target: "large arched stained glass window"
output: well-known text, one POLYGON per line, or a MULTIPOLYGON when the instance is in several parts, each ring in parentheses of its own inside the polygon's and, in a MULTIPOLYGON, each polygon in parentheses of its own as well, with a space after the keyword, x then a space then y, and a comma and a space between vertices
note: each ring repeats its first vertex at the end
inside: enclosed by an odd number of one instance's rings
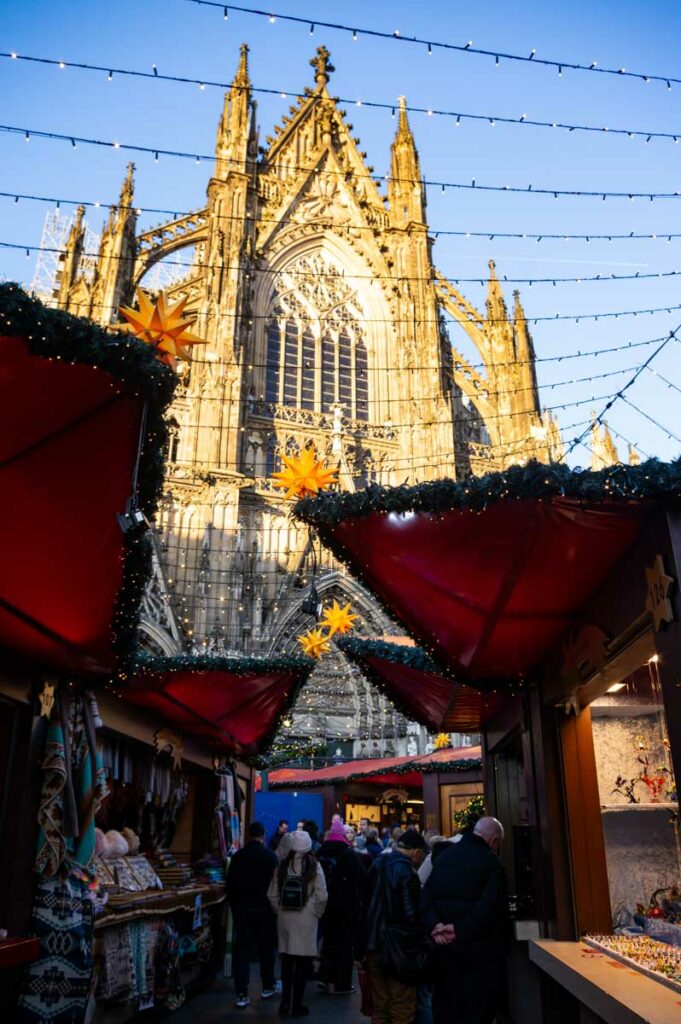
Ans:
POLYGON ((336 400, 335 371, 335 346, 333 338, 327 332, 322 339, 322 350, 321 411, 326 413, 330 412, 332 407, 336 400))
POLYGON ((285 330, 284 377, 284 391, 283 400, 285 405, 294 406, 298 405, 298 328, 295 322, 287 321, 285 330))
POLYGON ((352 416, 352 394, 353 390, 352 373, 352 344, 348 329, 344 327, 341 331, 339 337, 339 367, 338 400, 344 407, 345 415, 352 416))
POLYGON ((361 338, 357 340, 355 348, 355 388, 356 418, 364 421, 368 420, 368 406, 369 402, 368 387, 368 366, 366 345, 361 338))
POLYGON ((302 367, 301 390, 301 408, 309 410, 315 410, 315 351, 316 347, 314 334, 309 327, 304 330, 302 341, 302 367))

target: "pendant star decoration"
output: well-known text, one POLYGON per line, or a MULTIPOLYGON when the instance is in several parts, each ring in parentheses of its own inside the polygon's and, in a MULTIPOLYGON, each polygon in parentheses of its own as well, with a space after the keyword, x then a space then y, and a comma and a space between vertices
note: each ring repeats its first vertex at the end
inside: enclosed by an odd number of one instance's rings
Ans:
POLYGON ((451 746, 451 742, 450 735, 443 732, 436 735, 433 745, 435 750, 439 750, 448 748, 451 746))
POLYGON ((315 628, 298 637, 298 641, 302 648, 304 654, 315 659, 319 659, 324 654, 329 653, 330 647, 328 636, 324 634, 320 628, 315 628))
POLYGON ((327 628, 329 638, 337 633, 341 635, 345 634, 354 628, 354 623, 358 617, 358 614, 352 614, 350 610, 350 602, 341 608, 335 599, 331 607, 325 609, 321 622, 322 627, 327 628))
POLYGON ((174 733, 169 728, 164 728, 157 730, 154 734, 154 744, 157 754, 164 752, 168 752, 172 758, 173 764, 173 768, 177 770, 181 769, 183 750, 183 742, 180 736, 174 733))
POLYGON ((40 711, 40 717, 46 717, 49 721, 55 701, 55 685, 45 682, 42 690, 39 695, 40 711))
POLYGON ((645 607, 653 619, 655 630, 659 632, 662 622, 671 623, 675 617, 669 595, 671 587, 675 579, 665 573, 663 559, 659 553, 655 558, 651 568, 645 567, 647 586, 647 595, 645 607))
POLYGON ((168 304, 162 292, 155 304, 142 289, 138 287, 137 294, 138 310, 128 307, 120 307, 119 312, 129 322, 117 328, 122 331, 131 333, 154 348, 159 360, 175 369, 177 359, 191 360, 189 346, 207 343, 202 339, 190 332, 194 319, 183 319, 182 314, 188 300, 185 298, 172 305, 168 304))
POLYGON ((275 486, 286 490, 285 498, 313 496, 333 485, 337 482, 337 470, 325 467, 323 461, 318 459, 313 445, 308 445, 299 456, 287 456, 282 453, 283 470, 272 474, 275 486))

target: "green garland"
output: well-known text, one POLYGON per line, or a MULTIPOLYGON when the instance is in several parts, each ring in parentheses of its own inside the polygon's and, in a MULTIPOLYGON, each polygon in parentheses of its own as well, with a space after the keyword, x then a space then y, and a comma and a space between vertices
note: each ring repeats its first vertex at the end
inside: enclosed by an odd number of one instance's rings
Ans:
MULTIPOLYGON (((351 772, 344 776, 334 776, 329 784, 335 785, 353 781, 360 781, 384 774, 399 775, 405 775, 416 771, 423 774, 477 771, 482 768, 482 758, 470 758, 463 760, 448 762, 438 762, 427 764, 415 764, 419 759, 415 758, 401 767, 378 767, 372 772, 351 772)), ((279 782, 269 780, 270 788, 292 788, 296 789, 327 785, 317 779, 294 782, 285 781, 279 782)), ((376 759, 379 766, 381 758, 376 759)))
POLYGON ((355 493, 341 492, 327 492, 316 497, 302 499, 295 505, 294 516, 323 532, 324 527, 332 527, 346 519, 367 516, 373 513, 397 513, 414 512, 439 513, 454 510, 481 511, 499 501, 564 497, 592 503, 620 500, 666 500, 681 497, 681 458, 669 464, 654 458, 635 466, 619 464, 597 471, 571 469, 563 463, 545 464, 534 461, 499 472, 458 481, 443 479, 420 484, 391 487, 372 485, 355 493))
MULTIPOLYGON (((177 382, 174 371, 159 362, 150 346, 128 335, 114 334, 86 319, 46 307, 38 300, 29 296, 15 283, 0 284, 0 337, 23 336, 31 355, 95 367, 107 373, 127 389, 147 401, 146 434, 139 467, 139 506, 149 520, 155 513, 163 482, 165 449, 168 434, 164 413, 172 398, 177 382)), ((130 532, 125 539, 124 579, 116 599, 111 629, 112 641, 118 663, 123 666, 129 663, 135 652, 141 599, 152 569, 150 537, 130 532)))
POLYGON ((480 794, 471 798, 468 802, 465 807, 454 812, 453 817, 453 824, 459 832, 464 829, 472 829, 480 818, 486 814, 484 795, 480 794))
POLYGON ((273 658, 263 658, 254 656, 234 657, 212 657, 208 655, 193 656, 188 654, 163 657, 140 653, 128 671, 119 673, 119 678, 124 685, 125 681, 139 672, 159 676, 171 673, 191 672, 226 673, 237 676, 249 676, 255 673, 285 672, 298 676, 272 726, 259 742, 257 752, 244 757, 244 762, 255 768, 267 767, 265 757, 282 725, 283 721, 290 712, 303 686, 316 664, 313 659, 302 656, 284 656, 273 658))
MULTIPOLYGON (((356 664, 373 685, 409 720, 416 721, 432 731, 434 728, 439 731, 442 727, 442 722, 435 724, 418 713, 418 709, 410 706, 399 697, 394 695, 378 667, 370 663, 367 659, 378 658, 423 673, 447 677, 447 675, 423 649, 416 646, 401 645, 378 640, 364 639, 353 637, 344 637, 338 641, 338 648, 356 664)), ((448 678, 453 690, 455 685, 452 679, 448 678)))

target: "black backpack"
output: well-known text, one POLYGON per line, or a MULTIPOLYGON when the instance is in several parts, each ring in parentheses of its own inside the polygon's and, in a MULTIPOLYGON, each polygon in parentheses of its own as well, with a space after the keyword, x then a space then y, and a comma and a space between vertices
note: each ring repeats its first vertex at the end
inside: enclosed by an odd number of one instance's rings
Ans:
POLYGON ((285 910, 296 911, 302 910, 306 902, 306 896, 305 885, 302 876, 289 872, 280 889, 279 899, 280 907, 285 910))

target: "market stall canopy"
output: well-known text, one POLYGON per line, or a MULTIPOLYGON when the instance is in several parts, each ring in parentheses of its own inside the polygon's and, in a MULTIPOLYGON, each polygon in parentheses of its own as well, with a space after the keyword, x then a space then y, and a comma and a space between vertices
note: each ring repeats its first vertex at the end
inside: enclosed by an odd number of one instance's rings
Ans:
POLYGON ((482 693, 475 688, 458 683, 447 675, 427 653, 418 647, 378 640, 344 637, 338 641, 338 646, 408 719, 421 723, 431 731, 452 733, 480 732, 482 727, 500 707, 501 695, 496 693, 482 693))
POLYGON ((397 617, 413 637, 461 680, 484 688, 524 677, 558 639, 635 540, 654 503, 681 496, 681 462, 666 464, 651 460, 638 466, 613 466, 596 473, 534 463, 462 482, 446 480, 395 488, 373 486, 359 492, 326 494, 298 502, 296 516, 316 529, 322 541, 376 594, 390 614, 397 617))
POLYGON ((146 434, 140 465, 139 508, 151 516, 162 479, 163 410, 173 395, 174 377, 143 343, 110 334, 89 321, 48 309, 13 285, 0 285, 0 490, 0 534, 4 539, 0 566, 0 647, 10 656, 51 670, 76 672, 83 675, 110 673, 135 638, 139 601, 149 568, 148 543, 138 532, 125 537, 117 520, 131 495, 141 430, 146 434))
POLYGON ((250 756, 263 752, 272 740, 282 719, 293 704, 301 687, 314 667, 314 660, 302 657, 257 658, 188 657, 144 658, 129 675, 121 680, 121 695, 125 701, 157 713, 162 719, 183 731, 211 742, 216 748, 250 756))
POLYGON ((420 786, 426 773, 438 772, 445 773, 454 772, 477 771, 481 768, 481 746, 448 748, 424 755, 366 759, 346 762, 320 769, 301 769, 283 768, 268 772, 268 787, 273 788, 299 788, 340 784, 352 781, 360 781, 378 785, 420 786))

